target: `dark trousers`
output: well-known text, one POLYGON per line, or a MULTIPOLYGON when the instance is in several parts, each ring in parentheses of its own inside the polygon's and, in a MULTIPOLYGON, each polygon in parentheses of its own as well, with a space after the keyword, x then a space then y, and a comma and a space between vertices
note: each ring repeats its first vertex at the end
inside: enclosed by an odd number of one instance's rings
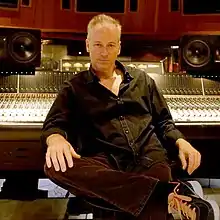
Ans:
POLYGON ((55 171, 53 167, 49 168, 45 167, 45 173, 54 183, 66 189, 73 194, 77 196, 88 196, 100 198, 122 210, 130 215, 131 219, 144 220, 163 220, 167 219, 168 212, 167 195, 159 196, 155 193, 158 180, 168 182, 171 180, 171 170, 168 164, 165 162, 156 163, 149 167, 139 164, 135 166, 127 172, 116 170, 109 161, 105 155, 98 155, 93 157, 81 157, 81 159, 73 159, 75 165, 71 168, 68 168, 66 172, 55 171))

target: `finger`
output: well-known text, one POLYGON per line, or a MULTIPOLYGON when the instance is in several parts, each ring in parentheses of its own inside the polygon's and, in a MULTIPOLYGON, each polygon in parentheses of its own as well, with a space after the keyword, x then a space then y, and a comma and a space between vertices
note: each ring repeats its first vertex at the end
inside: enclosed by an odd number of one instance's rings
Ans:
POLYGON ((66 170, 66 163, 64 158, 64 154, 62 153, 65 153, 61 150, 57 152, 57 156, 60 167, 62 172, 65 172, 66 170))
POLYGON ((51 152, 51 157, 53 165, 55 169, 55 171, 59 171, 60 169, 60 167, 57 159, 57 155, 55 150, 51 150, 50 154, 51 152))
POLYGON ((71 152, 69 148, 67 147, 65 147, 64 150, 64 155, 67 161, 68 166, 69 168, 73 167, 73 161, 71 152))
POLYGON ((82 157, 81 156, 75 152, 74 148, 71 146, 70 149, 71 154, 74 158, 78 159, 82 157))
POLYGON ((201 165, 201 161, 202 157, 201 159, 201 153, 199 151, 199 158, 198 156, 199 160, 199 167, 201 165))
POLYGON ((48 147, 46 154, 46 164, 48 168, 51 168, 51 161, 50 154, 50 150, 48 147))
POLYGON ((193 153, 189 155, 188 167, 187 172, 191 175, 195 168, 195 165, 196 155, 197 154, 193 153))
POLYGON ((200 154, 198 151, 196 151, 194 157, 194 166, 192 168, 192 172, 193 172, 199 167, 201 159, 200 154))
POLYGON ((201 162, 201 155, 197 150, 196 156, 195 169, 196 169, 200 166, 201 162))
POLYGON ((187 166, 187 162, 185 156, 181 151, 179 154, 179 157, 181 161, 182 165, 182 169, 185 170, 187 166))

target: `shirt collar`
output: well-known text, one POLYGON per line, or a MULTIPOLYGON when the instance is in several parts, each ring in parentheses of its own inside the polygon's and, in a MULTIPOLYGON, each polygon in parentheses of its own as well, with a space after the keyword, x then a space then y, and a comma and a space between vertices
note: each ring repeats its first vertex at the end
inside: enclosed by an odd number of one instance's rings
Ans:
MULTIPOLYGON (((117 60, 115 62, 116 67, 120 70, 122 71, 124 78, 123 82, 128 83, 133 79, 133 78, 122 63, 117 60)), ((88 73, 86 77, 86 83, 89 84, 87 83, 98 82, 100 80, 95 73, 94 70, 90 64, 90 67, 88 71, 88 73)))

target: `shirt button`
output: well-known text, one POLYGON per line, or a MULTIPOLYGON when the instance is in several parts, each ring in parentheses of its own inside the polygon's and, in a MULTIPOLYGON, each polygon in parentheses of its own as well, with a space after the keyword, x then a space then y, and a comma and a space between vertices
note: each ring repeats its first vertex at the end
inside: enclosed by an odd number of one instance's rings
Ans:
POLYGON ((128 134, 130 132, 127 130, 125 130, 125 133, 128 134))
POLYGON ((125 118, 123 116, 119 116, 119 119, 122 120, 125 118))
POLYGON ((133 141, 129 142, 130 147, 132 144, 133 146, 133 141))

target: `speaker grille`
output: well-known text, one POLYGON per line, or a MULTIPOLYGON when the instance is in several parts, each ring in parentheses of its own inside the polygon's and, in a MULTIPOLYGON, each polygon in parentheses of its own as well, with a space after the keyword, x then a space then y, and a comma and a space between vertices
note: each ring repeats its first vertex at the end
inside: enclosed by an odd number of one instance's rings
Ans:
POLYGON ((220 59, 219 55, 220 41, 220 36, 216 35, 185 35, 181 37, 180 46, 180 55, 181 55, 180 59, 181 69, 188 72, 189 73, 196 74, 200 74, 207 75, 219 73, 220 69, 220 59))
POLYGON ((38 45, 38 41, 35 37, 35 36, 29 33, 21 32, 13 35, 9 41, 8 46, 9 53, 10 55, 16 62, 21 63, 25 63, 30 62, 36 58, 37 55, 38 57, 39 52, 37 49, 38 45))
POLYGON ((41 58, 41 31, 36 29, 27 29, 15 28, 9 27, 11 28, 2 27, 0 30, 0 75, 9 74, 7 73, 14 74, 27 74, 29 71, 32 75, 34 72, 36 67, 40 66, 41 58))
POLYGON ((183 57, 187 64, 193 67, 202 67, 206 65, 210 62, 211 58, 211 52, 208 44, 205 42, 201 40, 191 40, 184 48, 183 53, 183 57))

